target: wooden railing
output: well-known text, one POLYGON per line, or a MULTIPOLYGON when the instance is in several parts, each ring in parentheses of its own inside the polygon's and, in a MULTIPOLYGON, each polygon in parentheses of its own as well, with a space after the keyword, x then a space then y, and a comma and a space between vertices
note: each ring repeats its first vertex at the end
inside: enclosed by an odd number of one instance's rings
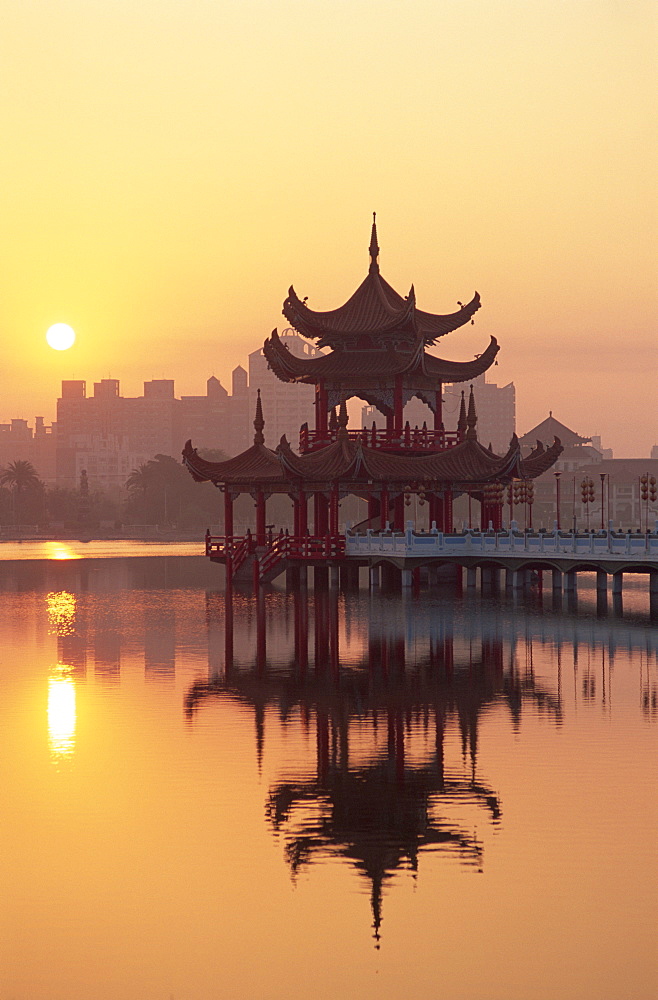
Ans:
POLYGON ((261 578, 270 573, 280 561, 289 559, 303 561, 331 560, 345 557, 345 537, 341 535, 335 536, 293 536, 280 534, 274 538, 259 562, 261 578))
POLYGON ((254 535, 249 534, 242 536, 214 536, 207 532, 205 538, 205 552, 206 556, 217 559, 224 559, 231 562, 231 569, 233 573, 237 572, 249 555, 256 550, 254 535))
POLYGON ((206 556, 217 559, 223 559, 229 564, 232 576, 238 571, 250 554, 258 555, 258 571, 261 578, 270 573, 281 560, 314 561, 339 559, 345 556, 345 539, 344 535, 306 536, 295 536, 282 534, 270 536, 263 552, 263 546, 258 546, 254 535, 236 536, 214 536, 207 532, 205 539, 206 556))
MULTIPOLYGON (((459 444, 459 432, 412 427, 407 423, 401 432, 392 431, 385 428, 363 428, 346 431, 350 440, 357 441, 370 448, 389 449, 406 448, 419 451, 444 451, 459 444)), ((302 454, 322 448, 336 440, 337 436, 337 429, 331 429, 324 433, 309 429, 305 423, 300 430, 299 450, 302 454)))

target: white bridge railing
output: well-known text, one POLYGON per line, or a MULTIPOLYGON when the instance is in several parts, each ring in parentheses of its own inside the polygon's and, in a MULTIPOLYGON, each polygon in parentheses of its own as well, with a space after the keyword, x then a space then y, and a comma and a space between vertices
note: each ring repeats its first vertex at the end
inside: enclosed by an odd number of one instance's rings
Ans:
POLYGON ((347 528, 345 554, 349 557, 430 558, 489 557, 496 559, 534 557, 616 561, 658 563, 658 530, 642 534, 609 530, 586 533, 559 531, 528 533, 518 531, 484 532, 469 529, 461 533, 445 534, 435 529, 428 531, 415 531, 409 521, 404 532, 376 532, 369 530, 363 534, 353 534, 347 528))

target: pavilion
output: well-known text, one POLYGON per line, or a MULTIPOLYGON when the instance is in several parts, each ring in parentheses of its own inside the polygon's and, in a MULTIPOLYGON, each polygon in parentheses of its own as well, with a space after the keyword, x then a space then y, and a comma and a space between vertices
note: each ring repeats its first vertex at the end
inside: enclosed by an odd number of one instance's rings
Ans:
POLYGON ((339 531, 339 500, 352 493, 368 503, 368 517, 352 530, 403 531, 412 493, 428 505, 430 526, 443 533, 453 532, 453 499, 464 492, 481 504, 481 527, 501 530, 505 486, 515 480, 530 481, 551 467, 562 450, 558 437, 548 449, 540 443, 524 458, 515 434, 505 455, 496 455, 477 440, 477 416, 472 386, 467 404, 463 391, 457 427, 445 429, 441 404, 443 383, 467 382, 491 367, 499 349, 494 336, 482 354, 467 362, 446 361, 426 352, 439 338, 471 321, 481 304, 478 293, 457 311, 443 316, 418 309, 413 286, 403 298, 380 276, 377 231, 373 220, 367 277, 343 306, 327 312, 313 311, 290 287, 282 312, 296 330, 329 352, 306 360, 293 356, 274 330, 262 348, 272 370, 282 381, 315 385, 315 427, 302 426, 298 454, 284 436, 275 450, 265 447, 263 410, 258 392, 252 447, 221 463, 205 461, 188 440, 182 458, 195 480, 213 482, 224 494, 224 537, 206 539, 208 556, 227 565, 229 580, 247 560, 257 563, 254 578, 263 583, 297 560, 322 568, 344 555, 344 540, 339 531), (293 535, 274 539, 267 531, 266 499, 276 493, 290 496, 294 510, 293 535), (386 427, 349 429, 346 402, 355 395, 375 406, 386 416, 386 427), (233 503, 245 492, 255 499, 256 535, 237 539, 233 532, 233 503), (433 427, 412 428, 403 422, 404 406, 414 395, 423 400, 433 413, 433 427))

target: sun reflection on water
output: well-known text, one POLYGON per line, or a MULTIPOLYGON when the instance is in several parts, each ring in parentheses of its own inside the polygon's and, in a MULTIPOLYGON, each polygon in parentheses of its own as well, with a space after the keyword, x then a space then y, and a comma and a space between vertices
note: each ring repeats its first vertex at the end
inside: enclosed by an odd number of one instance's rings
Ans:
POLYGON ((45 558, 52 560, 69 560, 82 558, 80 554, 75 551, 70 545, 60 541, 49 541, 45 543, 46 553, 45 558))
POLYGON ((74 633, 75 629, 76 596, 66 591, 49 592, 46 599, 49 625, 49 634, 60 636, 70 635, 74 633))
POLYGON ((59 763, 71 759, 75 750, 76 710, 76 693, 74 680, 67 674, 71 669, 68 665, 58 664, 48 682, 48 737, 50 754, 52 763, 59 763))

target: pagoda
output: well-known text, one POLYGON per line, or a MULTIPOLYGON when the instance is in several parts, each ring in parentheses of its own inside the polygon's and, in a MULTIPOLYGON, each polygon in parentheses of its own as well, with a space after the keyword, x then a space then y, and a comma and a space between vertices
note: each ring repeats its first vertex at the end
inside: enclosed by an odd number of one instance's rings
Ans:
POLYGON ((491 368, 499 348, 494 336, 484 351, 472 361, 460 362, 448 361, 427 353, 426 348, 435 345, 438 339, 471 321, 481 304, 477 291, 468 304, 447 315, 429 313, 418 309, 413 284, 406 298, 402 296, 381 276, 378 262, 379 248, 374 216, 369 249, 370 263, 366 277, 346 303, 334 310, 322 312, 311 310, 291 286, 283 306, 283 314, 294 329, 321 348, 330 348, 329 352, 312 359, 297 358, 283 343, 275 329, 265 342, 263 350, 272 371, 283 382, 311 384, 315 386, 315 429, 302 428, 300 450, 304 452, 320 447, 335 439, 337 427, 328 416, 341 401, 356 396, 377 408, 386 418, 386 428, 375 433, 374 440, 379 447, 419 450, 440 450, 458 443, 457 432, 446 432, 443 421, 442 404, 442 384, 467 382, 491 368), (426 403, 433 414, 433 427, 424 429, 423 435, 404 441, 403 409, 414 395, 426 403))
POLYGON ((373 219, 368 275, 342 307, 326 312, 314 311, 290 288, 282 310, 292 327, 328 352, 308 359, 294 357, 274 330, 262 348, 273 373, 284 382, 315 385, 315 427, 302 426, 298 453, 283 436, 275 451, 265 446, 263 410, 258 390, 252 447, 222 463, 204 460, 188 440, 182 459, 197 482, 210 481, 224 494, 224 536, 206 537, 206 551, 210 558, 226 564, 229 580, 252 569, 255 583, 267 582, 289 567, 314 565, 316 583, 328 567, 347 561, 344 538, 339 529, 340 499, 352 494, 367 502, 367 518, 351 530, 359 532, 403 532, 412 493, 428 507, 430 531, 453 532, 453 500, 464 492, 480 503, 482 529, 501 530, 505 486, 518 479, 527 483, 551 467, 563 449, 557 437, 549 448, 540 443, 524 458, 515 434, 505 455, 497 455, 477 440, 477 410, 472 385, 467 401, 463 391, 457 428, 445 429, 441 403, 443 382, 466 382, 490 368, 499 349, 494 336, 484 352, 469 362, 445 361, 426 352, 437 339, 469 322, 481 305, 478 293, 456 312, 442 316, 417 309, 413 287, 404 299, 379 274, 377 228, 373 219), (267 529, 266 502, 273 493, 290 496, 294 511, 292 535, 267 529), (384 413, 387 427, 348 429, 347 400, 356 395, 384 413), (256 533, 235 538, 233 528, 233 500, 245 493, 254 497, 256 533), (433 414, 433 427, 412 428, 403 421, 404 404, 415 395, 425 402, 433 414))

